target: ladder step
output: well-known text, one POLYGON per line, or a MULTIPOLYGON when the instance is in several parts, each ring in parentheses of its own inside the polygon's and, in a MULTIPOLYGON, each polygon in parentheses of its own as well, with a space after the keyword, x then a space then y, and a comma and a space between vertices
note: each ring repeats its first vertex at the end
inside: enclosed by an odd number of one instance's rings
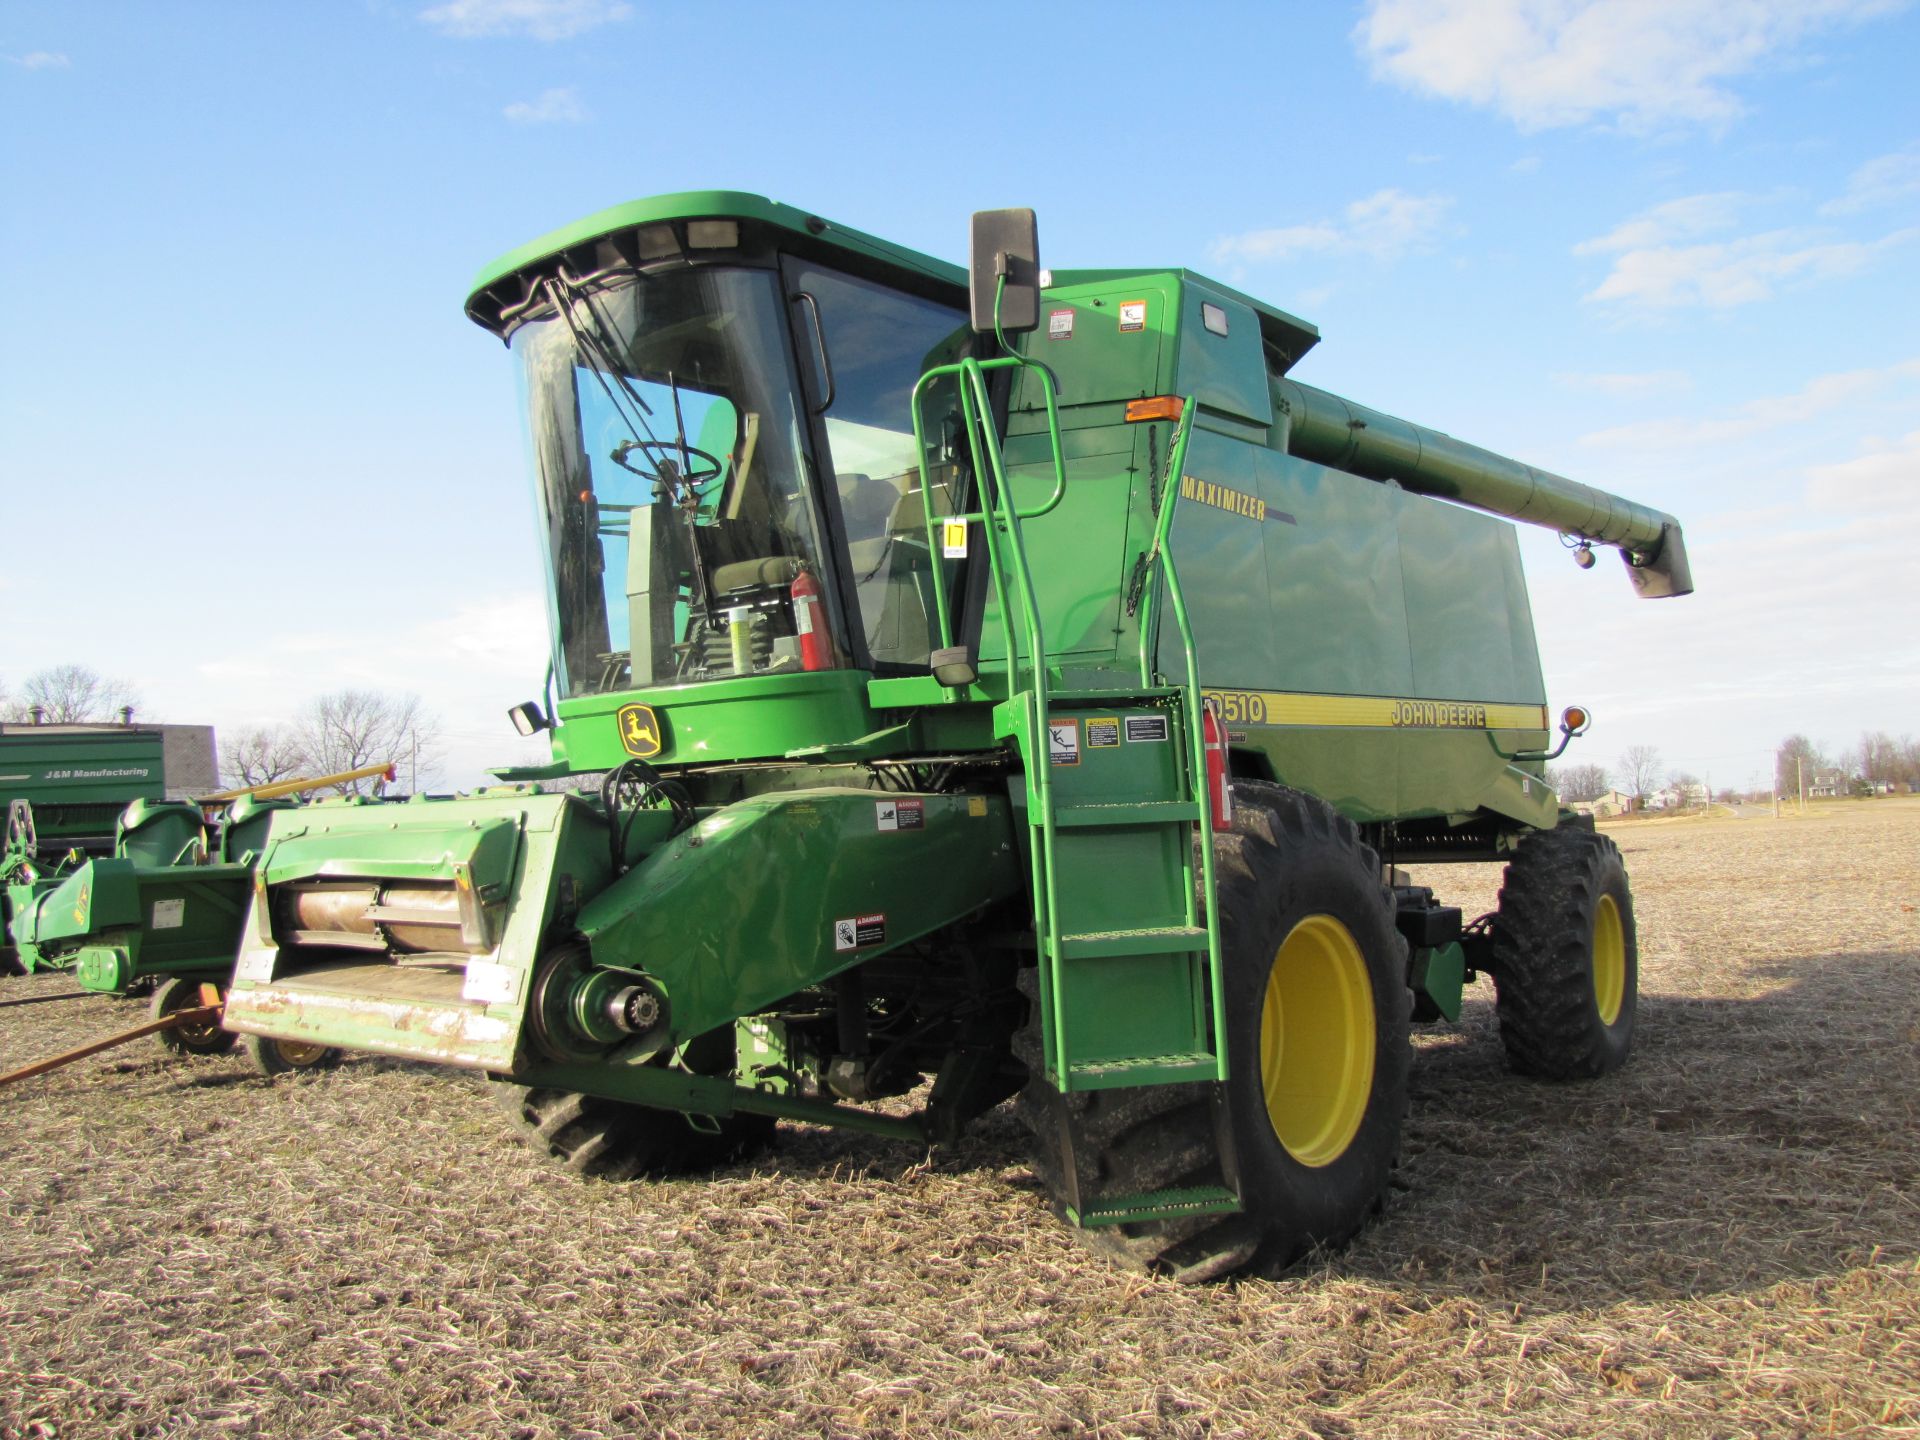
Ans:
POLYGON ((1062 934, 1059 938, 1059 953, 1062 959, 1089 959, 1208 951, 1208 931, 1203 927, 1175 926, 1062 934))
POLYGON ((1183 692, 1179 686, 1143 687, 1142 686, 1098 687, 1070 690, 1050 689, 1048 695, 1049 707, 1078 706, 1088 702, 1108 703, 1122 701, 1156 702, 1180 696, 1183 692))
POLYGON ((1068 1066, 1069 1089, 1079 1091, 1180 1083, 1212 1082, 1218 1079, 1217 1057, 1209 1053, 1182 1053, 1087 1061, 1068 1066))
POLYGON ((1069 1211, 1069 1221, 1085 1229, 1197 1215, 1233 1213, 1241 1209, 1239 1198, 1230 1190, 1216 1185, 1162 1190, 1100 1199, 1089 1203, 1080 1212, 1069 1211))
POLYGON ((1076 828, 1110 826, 1139 826, 1170 823, 1193 823, 1199 820, 1199 805, 1192 801, 1152 801, 1148 802, 1055 805, 1055 825, 1059 828, 1076 828))

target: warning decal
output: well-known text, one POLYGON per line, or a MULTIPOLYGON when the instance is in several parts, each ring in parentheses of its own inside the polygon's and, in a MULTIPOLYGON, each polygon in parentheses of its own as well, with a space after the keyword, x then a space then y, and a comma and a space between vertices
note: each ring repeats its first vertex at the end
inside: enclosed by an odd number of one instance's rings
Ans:
POLYGON ((849 951, 884 943, 886 931, 886 916, 881 913, 837 919, 833 922, 834 936, 835 951, 849 951))
POLYGON ((1048 746, 1050 763, 1054 765, 1076 765, 1080 763, 1078 720, 1070 720, 1050 721, 1048 725, 1049 741, 1048 746))
POLYGON ((1071 339, 1074 328, 1074 310, 1070 309, 1056 309, 1049 312, 1048 327, 1048 338, 1054 340, 1071 339))
POLYGON ((155 930, 181 927, 184 922, 184 897, 156 901, 153 906, 151 928, 155 930))
POLYGON ((911 830, 923 830, 925 826, 924 800, 919 798, 876 800, 876 814, 877 830, 884 832, 911 830))
POLYGON ((1130 742, 1164 742, 1170 737, 1167 717, 1163 715, 1131 716, 1126 718, 1126 739, 1130 742))
POLYGON ((1121 744, 1119 719, 1115 717, 1089 717, 1086 722, 1086 745, 1088 749, 1117 747, 1121 744))
POLYGON ((1147 301, 1143 299, 1122 301, 1119 307, 1119 329, 1121 333, 1143 331, 1146 323, 1147 301))

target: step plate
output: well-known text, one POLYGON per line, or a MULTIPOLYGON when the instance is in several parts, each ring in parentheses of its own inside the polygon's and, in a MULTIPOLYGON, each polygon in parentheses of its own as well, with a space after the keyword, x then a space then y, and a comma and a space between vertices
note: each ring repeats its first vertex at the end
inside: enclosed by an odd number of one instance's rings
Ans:
POLYGON ((1065 1093, 1173 1083, 1214 1082, 1222 1079, 1215 1057, 1207 1053, 1188 1053, 1080 1063, 1070 1067, 1067 1085, 1058 1087, 1065 1093))
POLYGON ((1069 1222, 1081 1228, 1095 1228, 1181 1218, 1199 1215, 1238 1213, 1242 1207, 1234 1192, 1223 1187, 1197 1187, 1188 1189, 1174 1189, 1108 1198, 1090 1204, 1081 1213, 1068 1208, 1067 1215, 1069 1222))

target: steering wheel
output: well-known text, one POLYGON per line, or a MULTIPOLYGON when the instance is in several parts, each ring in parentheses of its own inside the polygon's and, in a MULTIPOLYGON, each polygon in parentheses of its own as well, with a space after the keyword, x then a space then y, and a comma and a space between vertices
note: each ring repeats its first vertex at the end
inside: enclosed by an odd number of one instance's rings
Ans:
POLYGON ((726 466, 721 459, 690 444, 682 446, 677 440, 624 440, 609 454, 612 461, 633 473, 658 482, 661 478, 658 472, 660 462, 656 461, 654 470, 647 470, 629 463, 627 457, 635 451, 662 451, 662 460, 675 460, 683 453, 695 462, 687 472, 678 477, 681 484, 696 487, 717 478, 724 473, 726 466))

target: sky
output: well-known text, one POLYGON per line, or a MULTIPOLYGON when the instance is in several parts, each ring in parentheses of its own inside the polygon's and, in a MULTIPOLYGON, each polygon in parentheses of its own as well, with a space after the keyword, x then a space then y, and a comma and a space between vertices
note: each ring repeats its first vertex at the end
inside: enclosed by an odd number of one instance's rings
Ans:
POLYGON ((546 661, 530 488, 508 355, 461 314, 468 283, 490 259, 594 210, 646 195, 703 187, 756 191, 957 262, 974 209, 1033 205, 1050 267, 1193 267, 1314 321, 1324 338, 1294 373, 1305 382, 1672 513, 1684 523, 1698 594, 1638 601, 1611 553, 1582 573, 1552 534, 1520 527, 1551 705, 1585 704, 1597 719, 1566 759, 1607 765, 1636 745, 1720 786, 1766 783, 1774 745, 1795 731, 1840 750, 1866 730, 1920 734, 1920 90, 1920 9, 1905 0, 1433 0, 1186 6, 656 3, 652 0, 352 0, 286 5, 5 0, 0 28, 0 687, 70 661, 133 685, 145 718, 239 729, 288 720, 315 695, 352 686, 418 694, 440 725, 440 784, 475 784, 488 766, 544 757, 507 726, 505 707, 539 692, 546 661))

